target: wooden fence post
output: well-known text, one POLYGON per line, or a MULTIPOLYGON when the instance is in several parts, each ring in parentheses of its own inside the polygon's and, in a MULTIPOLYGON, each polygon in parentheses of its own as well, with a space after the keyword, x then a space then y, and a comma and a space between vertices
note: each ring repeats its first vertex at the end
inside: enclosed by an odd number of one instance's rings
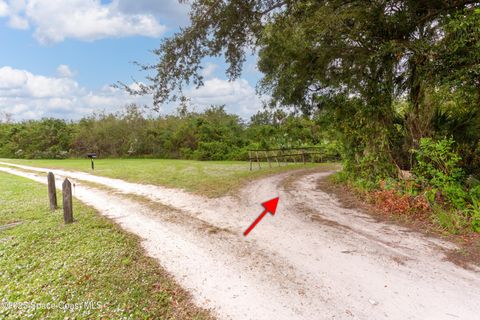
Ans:
POLYGON ((288 162, 287 155, 284 154, 284 150, 281 150, 280 152, 281 158, 284 160, 281 162, 285 162, 285 165, 288 165, 288 162))
POLYGON ((249 162, 250 167, 250 171, 252 171, 252 159, 251 152, 252 151, 248 150, 249 162))
POLYGON ((266 158, 268 162, 269 168, 273 167, 271 165, 270 159, 268 155, 268 151, 264 151, 266 158))
POLYGON ((258 151, 255 151, 257 163, 260 170, 261 168, 261 166, 259 158, 258 151))
POLYGON ((73 218, 72 197, 72 189, 70 181, 66 178, 65 179, 62 185, 63 197, 63 204, 64 220, 65 224, 68 224, 73 222, 73 218))
POLYGON ((47 176, 48 184, 48 191, 50 207, 51 211, 55 211, 57 208, 57 199, 56 195, 55 178, 52 172, 49 172, 47 176))

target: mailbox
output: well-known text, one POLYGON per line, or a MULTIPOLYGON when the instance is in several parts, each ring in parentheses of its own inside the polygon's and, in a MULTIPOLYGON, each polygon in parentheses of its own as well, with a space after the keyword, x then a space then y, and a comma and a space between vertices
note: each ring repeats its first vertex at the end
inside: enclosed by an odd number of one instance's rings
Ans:
POLYGON ((87 153, 87 157, 91 159, 91 168, 93 172, 94 169, 94 159, 97 158, 97 154, 95 153, 87 153))

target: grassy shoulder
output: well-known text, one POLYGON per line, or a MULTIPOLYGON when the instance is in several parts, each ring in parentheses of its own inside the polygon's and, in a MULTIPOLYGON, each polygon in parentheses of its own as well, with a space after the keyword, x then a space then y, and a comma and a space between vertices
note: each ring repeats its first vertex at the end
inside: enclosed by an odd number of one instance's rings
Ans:
MULTIPOLYGON (((183 189, 192 192, 212 197, 216 197, 233 192, 250 180, 269 175, 294 169, 330 166, 330 164, 291 164, 278 166, 274 163, 270 169, 267 163, 263 163, 260 171, 255 163, 254 170, 250 171, 248 162, 236 161, 204 161, 182 160, 150 159, 96 159, 94 175, 110 177, 138 183, 145 183, 183 189)), ((42 160, 1 159, 1 161, 31 166, 90 172, 90 163, 88 159, 42 160)))
POLYGON ((136 237, 123 232, 110 221, 100 216, 92 209, 78 202, 74 203, 76 223, 66 226, 62 224, 61 209, 52 214, 48 209, 46 187, 26 179, 6 174, 0 172, 0 318, 5 319, 50 318, 119 319, 208 319, 212 317, 207 312, 194 306, 189 297, 165 271, 161 269, 153 259, 146 257, 136 237), (31 304, 20 307, 11 303, 37 303, 37 309, 31 304))

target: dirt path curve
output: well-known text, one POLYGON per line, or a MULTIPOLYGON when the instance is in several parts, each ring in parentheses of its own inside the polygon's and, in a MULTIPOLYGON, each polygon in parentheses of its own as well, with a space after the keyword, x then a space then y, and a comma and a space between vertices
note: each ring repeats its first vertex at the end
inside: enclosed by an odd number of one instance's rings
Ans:
POLYGON ((294 173, 284 173, 253 182, 236 197, 209 199, 174 189, 138 184, 76 172, 43 169, 0 163, 10 168, 0 166, 0 170, 19 175, 45 183, 45 171, 53 171, 59 180, 67 176, 76 182, 75 196, 114 220, 125 229, 140 236, 147 253, 154 257, 187 289, 191 291, 197 303, 213 310, 220 319, 367 319, 477 319, 480 312, 480 269, 466 270, 446 261, 443 249, 451 249, 454 245, 432 238, 428 238, 397 226, 375 222, 369 216, 355 210, 343 208, 336 199, 317 189, 317 180, 329 173, 322 172, 300 175, 286 189, 283 182, 294 173), (281 196, 276 217, 267 216, 246 239, 242 233, 261 211, 259 203, 276 196, 281 196), (121 193, 138 195, 157 203, 169 206, 156 209, 121 193), (120 193, 89 187, 81 182, 86 181, 107 185, 120 193), (17 169, 36 171, 38 175, 17 169))

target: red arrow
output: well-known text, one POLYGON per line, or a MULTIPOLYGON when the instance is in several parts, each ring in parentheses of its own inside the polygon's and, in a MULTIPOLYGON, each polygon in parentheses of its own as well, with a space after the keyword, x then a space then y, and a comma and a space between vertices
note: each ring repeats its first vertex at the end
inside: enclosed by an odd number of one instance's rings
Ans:
POLYGON ((244 233, 244 236, 247 236, 256 225, 262 220, 265 215, 269 212, 274 216, 276 211, 277 206, 279 199, 279 197, 272 199, 263 203, 262 204, 262 205, 265 209, 250 226, 244 233))

